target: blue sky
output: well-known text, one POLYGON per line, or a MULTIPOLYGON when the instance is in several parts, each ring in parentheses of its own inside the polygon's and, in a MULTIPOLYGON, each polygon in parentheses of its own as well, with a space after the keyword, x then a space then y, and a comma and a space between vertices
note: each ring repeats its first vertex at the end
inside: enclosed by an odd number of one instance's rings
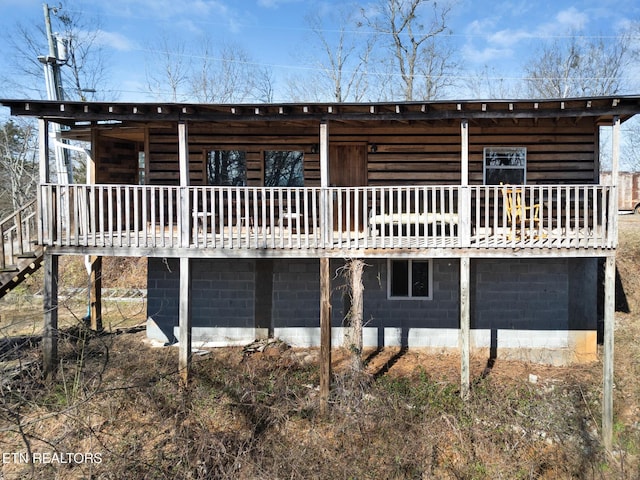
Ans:
MULTIPOLYGON (((213 41, 229 40, 242 46, 255 62, 272 68, 280 79, 308 68, 301 56, 311 42, 312 34, 304 19, 311 11, 322 15, 340 8, 346 2, 337 0, 316 1, 290 0, 84 0, 67 1, 67 8, 74 13, 82 13, 88 20, 99 18, 100 36, 109 60, 112 85, 120 100, 130 101, 147 100, 145 73, 157 52, 155 46, 162 35, 194 42, 206 36, 213 41)), ((588 36, 615 37, 628 23, 640 21, 640 3, 636 0, 501 0, 459 0, 450 15, 451 43, 459 54, 460 62, 467 71, 474 71, 486 66, 503 76, 518 75, 523 62, 541 45, 575 32, 588 36)), ((0 77, 12 74, 8 41, 15 31, 16 21, 26 25, 43 24, 42 0, 0 0, 0 30, 3 40, 0 44, 0 77)), ((13 92, 0 85, 0 97, 13 97, 13 92)), ((361 7, 367 9, 370 3, 358 2, 361 7)), ((41 52, 46 54, 47 46, 43 43, 41 52)))

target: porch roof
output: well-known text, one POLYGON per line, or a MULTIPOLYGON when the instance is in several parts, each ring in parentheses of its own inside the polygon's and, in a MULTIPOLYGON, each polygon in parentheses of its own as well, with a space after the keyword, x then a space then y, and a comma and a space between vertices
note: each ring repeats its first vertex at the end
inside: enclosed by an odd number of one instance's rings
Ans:
POLYGON ((406 102, 334 103, 207 104, 187 103, 108 102, 92 102, 0 99, 0 104, 11 109, 11 115, 43 118, 72 127, 86 127, 88 122, 119 122, 123 123, 188 121, 201 122, 324 121, 396 121, 475 119, 576 118, 595 117, 596 121, 610 123, 614 116, 619 116, 622 122, 640 112, 640 95, 591 97, 556 99, 484 100, 461 100, 406 102))

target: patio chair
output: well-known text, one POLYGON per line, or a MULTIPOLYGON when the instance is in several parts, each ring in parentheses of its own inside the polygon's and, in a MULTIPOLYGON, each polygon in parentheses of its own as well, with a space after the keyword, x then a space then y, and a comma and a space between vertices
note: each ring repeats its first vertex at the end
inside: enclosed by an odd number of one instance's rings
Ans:
POLYGON ((508 230, 506 236, 510 240, 512 239, 517 240, 529 238, 540 238, 541 234, 540 229, 540 220, 539 216, 540 204, 538 203, 527 205, 523 204, 523 188, 501 183, 502 193, 504 200, 504 206, 506 213, 506 217, 508 230))

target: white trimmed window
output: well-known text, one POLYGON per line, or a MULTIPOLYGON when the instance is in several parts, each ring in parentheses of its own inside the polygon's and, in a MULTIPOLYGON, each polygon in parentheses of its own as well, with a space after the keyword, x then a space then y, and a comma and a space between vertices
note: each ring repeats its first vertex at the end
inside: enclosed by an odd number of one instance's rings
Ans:
POLYGON ((526 184, 526 147, 484 147, 484 184, 489 185, 498 185, 501 183, 507 184, 522 185, 526 184))
POLYGON ((415 299, 424 300, 428 300, 432 299, 432 261, 429 259, 388 259, 387 268, 387 287, 388 299, 397 300, 415 299))

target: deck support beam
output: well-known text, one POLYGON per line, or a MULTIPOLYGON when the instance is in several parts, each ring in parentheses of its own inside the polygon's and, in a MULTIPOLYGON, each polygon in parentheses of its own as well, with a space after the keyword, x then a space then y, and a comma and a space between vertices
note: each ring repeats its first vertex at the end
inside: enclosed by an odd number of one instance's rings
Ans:
POLYGON ((461 385, 460 392, 461 398, 465 399, 469 395, 470 381, 470 256, 464 256, 460 258, 460 319, 459 342, 461 357, 461 385))
MULTIPOLYGON (((616 268, 614 255, 606 256, 605 267, 604 306, 603 359, 603 396, 602 419, 602 438, 605 449, 611 450, 613 442, 613 395, 614 373, 614 337, 615 315, 615 282, 616 268)), ((617 189, 619 167, 620 123, 620 117, 614 116, 612 126, 612 157, 611 180, 613 189, 609 212, 611 224, 611 239, 615 249, 618 243, 618 232, 617 219, 619 207, 617 189)))
POLYGON ((55 375, 57 367, 58 358, 58 256, 45 252, 44 257, 44 288, 43 292, 44 314, 43 341, 42 339, 43 351, 43 373, 45 377, 51 378, 55 375))
MULTIPOLYGON (((95 331, 103 331, 102 316, 102 257, 88 254, 85 258, 89 277, 89 302, 90 328, 95 331)), ((93 185, 97 184, 97 167, 95 159, 97 155, 100 142, 98 131, 94 129, 92 133, 91 143, 92 147, 91 155, 87 155, 86 164, 86 181, 87 185, 93 185)))
POLYGON ((102 312, 102 300, 101 296, 102 290, 102 257, 98 256, 88 256, 89 268, 90 298, 90 326, 93 331, 102 331, 103 327, 101 314, 102 312))
MULTIPOLYGON (((181 386, 186 387, 189 381, 192 355, 191 303, 191 286, 190 259, 186 257, 180 257, 179 304, 179 367, 181 386)), ((188 188, 190 182, 189 173, 189 160, 188 131, 186 122, 179 122, 178 127, 179 153, 180 215, 180 245, 187 248, 190 243, 190 214, 188 188)))
POLYGON ((607 450, 611 450, 612 446, 613 428, 613 395, 614 373, 614 330, 615 308, 615 256, 606 257, 605 266, 604 305, 603 365, 603 399, 602 422, 602 436, 604 446, 607 450))
POLYGON ((191 304, 191 290, 190 285, 191 281, 190 270, 190 259, 187 257, 180 257, 179 301, 179 368, 181 384, 184 388, 189 382, 192 354, 191 304))
POLYGON ((325 416, 328 412, 331 375, 331 305, 330 296, 331 290, 330 259, 323 256, 320 260, 320 332, 321 336, 320 359, 320 413, 325 416))

